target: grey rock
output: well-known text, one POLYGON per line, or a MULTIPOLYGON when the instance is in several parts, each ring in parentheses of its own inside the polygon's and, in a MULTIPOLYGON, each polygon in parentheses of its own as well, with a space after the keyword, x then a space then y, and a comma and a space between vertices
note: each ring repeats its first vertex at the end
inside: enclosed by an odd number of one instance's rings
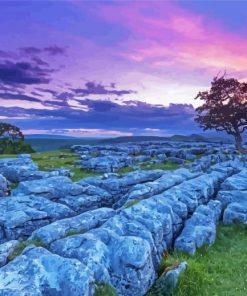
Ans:
POLYGON ((40 228, 33 232, 31 239, 40 239, 43 243, 47 245, 54 241, 62 238, 71 233, 76 232, 85 232, 93 228, 98 227, 115 215, 115 211, 111 209, 107 208, 103 208, 91 211, 70 218, 62 219, 40 228))
POLYGON ((217 201, 218 199, 221 203, 224 209, 226 208, 228 204, 235 203, 247 203, 247 191, 241 191, 237 190, 227 191, 222 190, 218 192, 217 197, 217 201))
POLYGON ((69 208, 64 205, 53 202, 47 199, 42 197, 32 196, 12 196, 7 198, 0 200, 0 243, 2 239, 2 241, 21 238, 25 238, 31 235, 33 231, 53 221, 74 215, 75 213, 69 208))
POLYGON ((234 202, 230 204, 229 204, 224 212, 223 217, 223 222, 226 224, 230 224, 236 222, 247 224, 247 202, 242 202, 240 203, 234 202))
POLYGON ((7 262, 8 258, 13 252, 15 249, 20 243, 18 240, 13 240, 0 244, 0 267, 4 266, 7 262))
POLYGON ((10 190, 10 184, 5 177, 0 174, 0 197, 3 197, 9 194, 10 190))
POLYGON ((177 286, 180 274, 186 270, 188 265, 187 262, 181 262, 179 265, 172 269, 167 272, 163 273, 156 282, 153 288, 152 289, 152 295, 158 295, 169 296, 173 295, 173 293, 175 289, 177 286))
POLYGON ((221 189, 224 190, 247 190, 247 169, 243 169, 241 172, 230 177, 222 184, 221 189))
POLYGON ((19 295, 32 296, 41 296, 45 295, 54 296, 62 295, 67 296, 79 296, 83 295, 88 296, 92 296, 94 291, 92 274, 88 268, 79 261, 74 259, 67 259, 51 253, 47 250, 43 248, 29 248, 24 250, 22 255, 18 257, 0 269, 0 295, 5 296, 19 295))
POLYGON ((74 183, 67 177, 61 176, 57 176, 59 177, 54 177, 37 180, 28 181, 20 182, 17 188, 13 191, 13 195, 31 195, 42 196, 52 200, 58 200, 62 197, 69 195, 80 195, 83 191, 82 187, 78 184, 74 183))
POLYGON ((196 248, 200 248, 205 244, 211 245, 214 243, 216 236, 216 223, 221 213, 221 205, 219 201, 210 201, 210 203, 206 206, 203 205, 199 206, 190 219, 187 220, 181 234, 176 240, 174 246, 175 250, 181 251, 193 255, 195 254, 196 248))

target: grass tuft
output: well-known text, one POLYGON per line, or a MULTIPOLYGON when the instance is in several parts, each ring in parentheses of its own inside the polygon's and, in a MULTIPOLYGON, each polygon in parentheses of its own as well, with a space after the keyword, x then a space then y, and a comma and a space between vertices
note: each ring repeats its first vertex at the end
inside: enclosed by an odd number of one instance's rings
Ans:
POLYGON ((174 170, 178 168, 178 165, 173 163, 170 161, 165 161, 164 163, 158 164, 150 164, 152 165, 143 164, 141 165, 141 169, 144 170, 152 170, 156 169, 167 170, 174 170))
POLYGON ((126 209, 135 205, 139 203, 142 199, 136 199, 131 201, 130 201, 123 207, 126 209))
POLYGON ((15 248, 15 250, 8 256, 8 260, 10 261, 14 259, 21 254, 24 249, 28 246, 33 244, 37 247, 45 247, 45 244, 40 240, 27 240, 22 242, 15 248))
POLYGON ((133 171, 135 170, 131 167, 124 167, 120 168, 117 172, 119 174, 123 174, 128 173, 133 171))
POLYGON ((105 283, 106 284, 96 284, 95 287, 95 296, 118 296, 118 294, 114 288, 109 284, 105 283))
POLYGON ((86 231, 81 230, 83 231, 77 231, 71 230, 73 231, 70 231, 64 235, 66 236, 62 237, 64 238, 75 235, 84 234, 86 231))

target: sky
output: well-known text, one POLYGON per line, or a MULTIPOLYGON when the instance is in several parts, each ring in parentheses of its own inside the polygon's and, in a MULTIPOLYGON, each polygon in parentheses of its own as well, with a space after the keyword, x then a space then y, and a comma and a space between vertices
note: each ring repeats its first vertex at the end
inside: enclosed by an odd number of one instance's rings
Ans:
POLYGON ((30 1, 19 1, 0 1, 0 120, 17 125, 27 134, 54 134, 84 137, 107 137, 141 135, 150 135, 167 136, 175 134, 188 134, 201 132, 194 122, 195 108, 201 103, 194 99, 198 92, 209 89, 213 77, 223 73, 243 81, 247 79, 247 1, 152 1, 30 1))

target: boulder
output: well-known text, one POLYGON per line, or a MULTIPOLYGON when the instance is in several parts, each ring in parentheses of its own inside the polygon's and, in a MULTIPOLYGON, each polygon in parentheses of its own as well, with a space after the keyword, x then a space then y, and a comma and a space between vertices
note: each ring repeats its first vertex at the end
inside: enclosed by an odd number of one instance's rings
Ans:
POLYGON ((74 259, 67 259, 51 253, 47 249, 31 247, 24 250, 21 256, 19 256, 0 269, 0 295, 5 296, 20 295, 41 296, 46 295, 53 296, 62 295, 67 296, 71 295, 76 296, 92 296, 94 292, 93 279, 91 272, 88 268, 79 261, 74 259))
POLYGON ((242 223, 243 224, 247 224, 247 204, 246 200, 244 203, 243 201, 238 203, 236 202, 234 202, 229 204, 224 212, 223 216, 223 220, 224 224, 230 224, 236 222, 242 223))
POLYGON ((224 209, 226 208, 228 204, 235 203, 247 203, 247 191, 241 191, 237 190, 227 191, 222 190, 218 192, 217 197, 217 201, 218 199, 221 203, 224 209))
POLYGON ((187 220, 181 234, 179 236, 176 240, 174 246, 175 250, 187 253, 191 255, 195 255, 196 249, 201 247, 205 244, 212 245, 216 238, 216 224, 218 220, 221 213, 221 205, 219 201, 211 201, 207 206, 203 205, 199 206, 190 219, 187 220))
POLYGON ((221 187, 222 190, 247 190, 247 169, 242 169, 242 171, 241 172, 230 177, 225 180, 221 187))

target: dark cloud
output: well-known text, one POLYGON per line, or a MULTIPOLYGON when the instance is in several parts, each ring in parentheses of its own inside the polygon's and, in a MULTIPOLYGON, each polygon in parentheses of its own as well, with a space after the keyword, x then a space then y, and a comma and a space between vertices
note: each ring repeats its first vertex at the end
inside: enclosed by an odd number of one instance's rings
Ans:
POLYGON ((45 106, 58 107, 66 108, 68 107, 69 109, 69 105, 67 101, 65 100, 61 101, 63 100, 60 101, 54 100, 46 100, 41 103, 45 106))
POLYGON ((88 128, 113 129, 127 131, 134 129, 139 130, 145 130, 145 128, 166 130, 169 133, 184 133, 184 131, 192 132, 197 131, 193 120, 194 116, 194 109, 192 105, 180 104, 173 104, 167 107, 135 101, 130 101, 120 105, 116 103, 108 101, 98 101, 86 99, 80 103, 88 107, 88 111, 75 109, 67 104, 67 101, 56 102, 56 100, 43 103, 58 107, 52 110, 40 109, 8 108, 0 107, 1 116, 7 116, 11 118, 18 116, 36 116, 39 120, 36 121, 35 118, 23 120, 17 120, 13 119, 12 122, 19 125, 24 128, 40 129, 40 117, 42 119, 42 128, 47 129, 56 129, 61 128, 61 123, 64 128, 88 128))
POLYGON ((85 106, 86 105, 89 109, 89 110, 97 112, 106 112, 110 111, 118 106, 117 104, 111 101, 109 101, 103 100, 105 101, 93 100, 87 99, 85 100, 77 100, 80 104, 85 106))
POLYGON ((62 47, 56 46, 50 46, 43 49, 43 50, 51 55, 64 55, 66 53, 66 49, 62 47))
POLYGON ((0 50, 0 58, 12 58, 13 57, 13 53, 12 53, 8 51, 4 51, 0 50))
POLYGON ((50 89, 39 88, 35 88, 36 90, 41 92, 48 93, 54 96, 57 96, 59 94, 55 91, 50 89))
POLYGON ((42 66, 49 66, 49 64, 43 60, 37 57, 33 57, 32 59, 37 65, 42 66))
POLYGON ((4 93, 0 93, 0 99, 11 100, 19 100, 31 102, 43 102, 40 99, 33 97, 23 94, 15 94, 6 92, 4 93))
POLYGON ((42 48, 32 47, 33 46, 28 47, 24 47, 20 48, 21 53, 28 55, 32 55, 30 56, 37 55, 43 53, 47 53, 54 56, 55 55, 64 55, 66 53, 66 49, 64 47, 60 47, 55 45, 54 46, 50 46, 42 48))
POLYGON ((42 49, 36 48, 37 47, 33 47, 29 46, 31 47, 26 47, 20 48, 21 53, 23 53, 29 55, 34 55, 38 54, 42 52, 42 49))
POLYGON ((113 83, 112 82, 108 90, 105 86, 99 83, 92 82, 88 82, 85 84, 85 88, 81 88, 71 89, 74 93, 81 96, 96 95, 112 95, 121 96, 135 93, 135 91, 131 90, 116 90, 115 88, 115 84, 113 83))
POLYGON ((1 63, 0 64, 0 80, 3 84, 12 85, 23 84, 27 85, 38 84, 45 84, 49 83, 50 79, 49 80, 49 75, 53 70, 43 68, 33 64, 29 62, 19 62, 5 61, 1 63))

